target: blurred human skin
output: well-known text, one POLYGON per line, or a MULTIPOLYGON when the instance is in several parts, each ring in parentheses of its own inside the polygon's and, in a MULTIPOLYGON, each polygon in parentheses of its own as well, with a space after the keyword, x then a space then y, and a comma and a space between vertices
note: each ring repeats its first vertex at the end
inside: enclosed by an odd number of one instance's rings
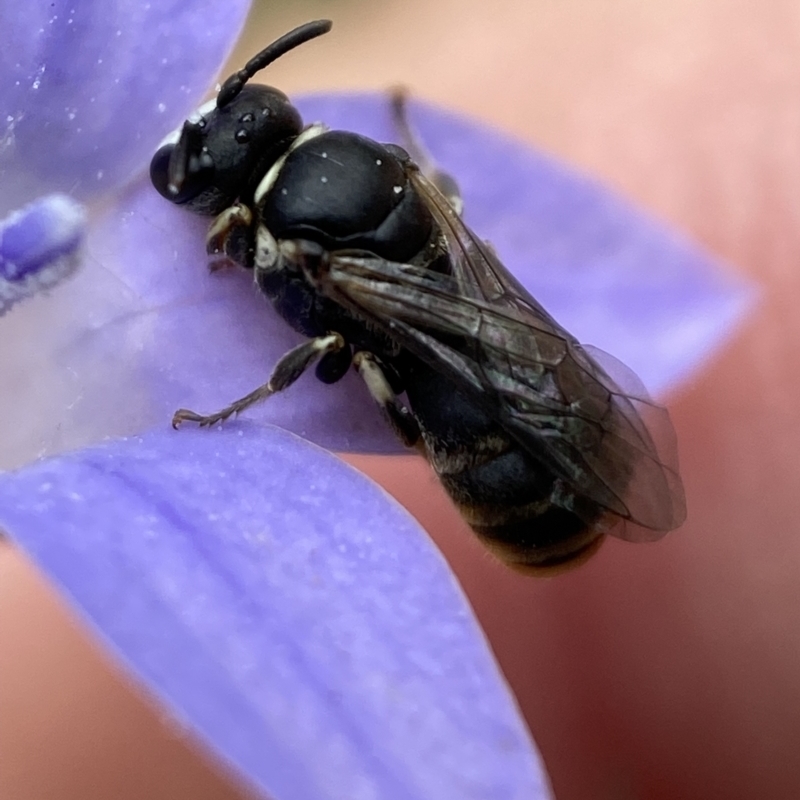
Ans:
MULTIPOLYGON (((684 232, 762 287, 761 302, 741 330, 691 381, 667 398, 676 428, 689 509, 688 523, 654 546, 608 542, 588 565, 548 581, 513 574, 486 554, 454 511, 423 461, 416 458, 347 457, 399 498, 431 533, 455 569, 486 631, 544 757, 559 800, 797 798, 800 794, 800 428, 797 410, 800 387, 800 6, 793 0, 674 0, 670 3, 579 0, 442 0, 397 2, 302 3, 263 14, 249 27, 235 63, 290 27, 313 16, 333 16, 336 26, 328 40, 272 67, 266 80, 288 91, 382 87, 402 81, 418 96, 470 114, 557 155, 600 178, 684 232)), ((0 550, 0 796, 16 798, 222 798, 241 794, 111 668, 101 650, 77 627, 33 568, 7 545, 0 550)))

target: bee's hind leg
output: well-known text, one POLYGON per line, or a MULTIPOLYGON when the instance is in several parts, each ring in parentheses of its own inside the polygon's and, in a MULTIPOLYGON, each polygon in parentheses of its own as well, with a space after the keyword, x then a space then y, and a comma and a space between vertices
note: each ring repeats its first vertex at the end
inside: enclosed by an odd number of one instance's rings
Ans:
POLYGON ((396 434, 406 446, 412 447, 420 443, 421 433, 418 422, 411 411, 399 401, 376 356, 366 351, 357 351, 353 357, 353 364, 365 383, 371 395, 381 408, 396 434))
POLYGON ((405 149, 424 175, 428 178, 446 198, 460 216, 463 210, 463 201, 458 184, 452 176, 438 167, 430 154, 422 144, 412 128, 408 116, 408 91, 403 87, 398 86, 390 89, 390 97, 392 121, 399 138, 399 144, 405 149))

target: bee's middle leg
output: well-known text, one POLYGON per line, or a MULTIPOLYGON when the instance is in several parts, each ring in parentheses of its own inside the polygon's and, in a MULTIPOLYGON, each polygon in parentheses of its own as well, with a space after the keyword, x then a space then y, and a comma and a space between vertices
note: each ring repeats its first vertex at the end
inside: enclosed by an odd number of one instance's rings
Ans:
POLYGON ((420 443, 421 433, 417 419, 409 409, 399 401, 377 358, 372 353, 365 351, 357 351, 353 357, 353 364, 365 383, 372 397, 380 406, 396 434, 406 446, 412 447, 420 443))

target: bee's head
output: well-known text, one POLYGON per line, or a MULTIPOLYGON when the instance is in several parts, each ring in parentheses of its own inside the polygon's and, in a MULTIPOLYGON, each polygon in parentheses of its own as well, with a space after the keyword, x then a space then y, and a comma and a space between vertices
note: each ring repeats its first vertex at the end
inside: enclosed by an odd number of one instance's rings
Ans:
POLYGON ((217 100, 201 108, 186 121, 183 126, 164 141, 151 160, 150 175, 153 185, 164 197, 197 213, 212 215, 219 213, 240 197, 247 197, 266 171, 285 150, 302 129, 302 121, 298 112, 283 93, 274 88, 258 85, 247 85, 227 104, 220 107, 217 100))
POLYGON ((323 20, 300 26, 268 46, 224 82, 216 98, 202 107, 161 144, 150 163, 150 180, 162 196, 197 213, 212 215, 220 213, 238 198, 248 200, 264 173, 285 151, 302 129, 301 117, 284 93, 272 87, 247 84, 253 75, 289 50, 330 30, 331 22, 323 20))

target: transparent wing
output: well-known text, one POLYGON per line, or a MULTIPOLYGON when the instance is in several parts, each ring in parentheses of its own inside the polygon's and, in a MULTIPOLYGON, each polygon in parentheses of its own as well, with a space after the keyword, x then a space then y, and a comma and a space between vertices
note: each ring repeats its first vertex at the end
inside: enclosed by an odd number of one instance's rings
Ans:
POLYGON ((368 253, 330 253, 328 266, 315 277, 320 291, 384 330, 414 354, 480 400, 510 435, 578 495, 605 508, 622 523, 609 532, 627 539, 653 539, 680 525, 685 517, 685 501, 678 472, 674 433, 666 410, 653 403, 633 374, 610 356, 585 348, 550 316, 507 271, 487 245, 479 240, 466 226, 438 190, 416 171, 410 174, 419 192, 426 200, 442 232, 452 266, 452 274, 446 275, 419 267, 385 261, 368 253))

